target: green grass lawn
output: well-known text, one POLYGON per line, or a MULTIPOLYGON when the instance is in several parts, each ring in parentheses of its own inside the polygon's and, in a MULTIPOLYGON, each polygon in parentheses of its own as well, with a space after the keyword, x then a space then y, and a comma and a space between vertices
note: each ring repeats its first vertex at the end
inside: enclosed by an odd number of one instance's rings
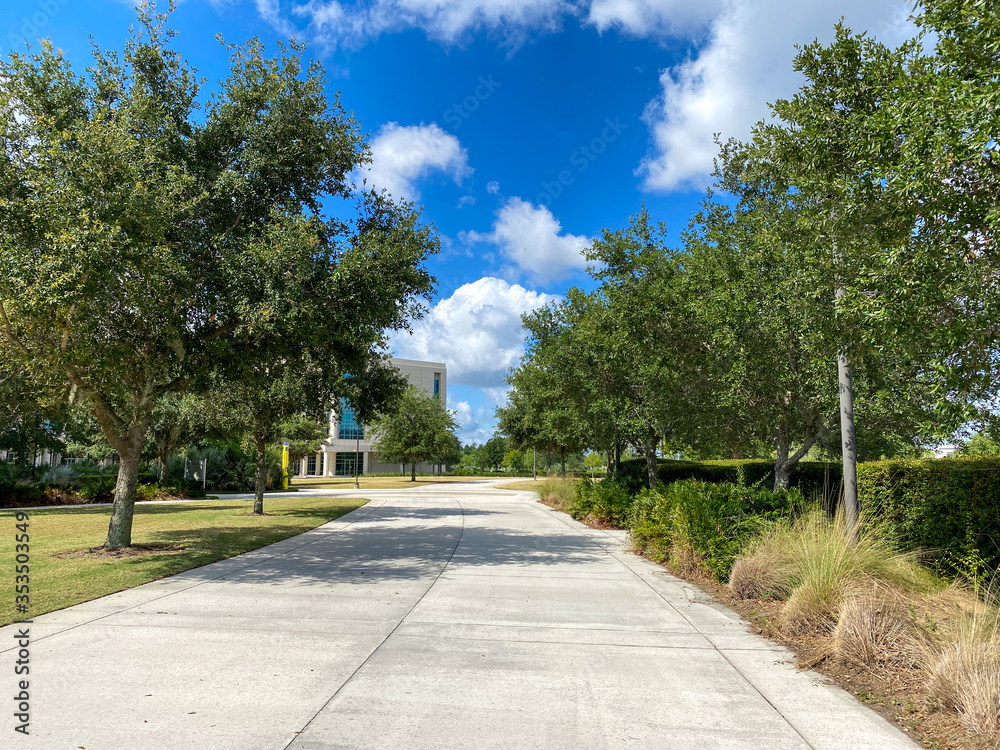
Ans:
MULTIPOLYGON (((182 551, 145 553, 139 556, 114 558, 91 555, 56 557, 61 554, 100 546, 106 537, 111 507, 30 510, 30 616, 70 606, 264 546, 310 530, 367 503, 365 498, 286 497, 265 500, 266 517, 249 516, 253 500, 240 500, 136 506, 132 537, 133 544, 164 544, 180 547, 182 551)), ((26 616, 14 612, 16 510, 0 510, 0 626, 26 616)))

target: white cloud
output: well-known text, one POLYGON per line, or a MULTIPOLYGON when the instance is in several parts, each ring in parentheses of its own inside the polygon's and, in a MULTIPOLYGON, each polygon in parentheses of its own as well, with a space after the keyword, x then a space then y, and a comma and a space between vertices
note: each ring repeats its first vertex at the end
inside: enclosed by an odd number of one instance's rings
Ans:
MULTIPOLYGON (((564 15, 575 8, 569 0, 370 0, 366 2, 342 3, 337 0, 310 0, 306 4, 294 6, 294 12, 309 19, 316 36, 325 43, 338 46, 359 47, 383 33, 410 28, 421 28, 432 38, 452 43, 469 31, 502 29, 509 37, 522 38, 528 29, 558 30, 564 15)), ((258 2, 275 2, 275 0, 258 0, 258 2)))
POLYGON ((563 233, 562 226, 546 206, 537 206, 514 196, 501 207, 494 222, 492 233, 465 232, 460 238, 469 242, 491 242, 499 247, 503 255, 536 280, 543 283, 564 278, 573 272, 587 268, 587 262, 582 254, 592 241, 587 237, 563 233))
POLYGON ((602 32, 610 28, 616 28, 635 36, 665 35, 676 36, 693 34, 704 28, 721 9, 724 0, 699 0, 695 2, 688 0, 592 0, 586 18, 587 23, 594 26, 602 32))
POLYGON ((455 413, 455 419, 458 424, 457 434, 462 444, 483 444, 493 436, 496 421, 494 417, 496 402, 485 402, 474 409, 467 400, 454 402, 449 399, 448 408, 455 413))
POLYGON ((389 122, 382 127, 371 142, 372 162, 368 167, 355 173, 354 180, 358 183, 365 178, 368 185, 380 189, 385 189, 395 197, 416 200, 420 198, 415 182, 435 171, 443 173, 458 184, 473 171, 468 164, 468 155, 455 136, 444 131, 437 124, 409 126, 401 126, 395 122, 389 122))
POLYGON ((489 194, 497 195, 500 191, 500 187, 499 182, 495 181, 489 181, 486 186, 486 189, 489 194))
POLYGON ((486 388, 501 388, 507 370, 518 363, 524 352, 524 334, 520 321, 521 314, 541 307, 549 302, 559 300, 557 296, 535 292, 493 277, 485 277, 459 288, 449 297, 436 303, 424 318, 414 322, 412 334, 399 333, 392 340, 395 356, 447 363, 449 383, 486 388))
POLYGON ((846 23, 857 32, 865 30, 888 44, 897 44, 913 33, 906 19, 912 4, 907 0, 842 0, 837 3, 805 3, 800 0, 725 0, 723 9, 711 24, 709 41, 694 58, 661 73, 662 95, 648 105, 644 117, 653 134, 654 149, 637 171, 645 177, 646 188, 664 190, 705 185, 717 151, 712 135, 719 132, 723 138, 747 138, 752 124, 768 115, 767 103, 793 94, 801 82, 800 75, 791 69, 796 46, 815 40, 832 41, 835 23, 844 15, 846 23))
POLYGON ((475 197, 469 195, 465 195, 460 197, 458 203, 456 207, 460 209, 468 205, 468 206, 475 205, 476 201, 475 197))

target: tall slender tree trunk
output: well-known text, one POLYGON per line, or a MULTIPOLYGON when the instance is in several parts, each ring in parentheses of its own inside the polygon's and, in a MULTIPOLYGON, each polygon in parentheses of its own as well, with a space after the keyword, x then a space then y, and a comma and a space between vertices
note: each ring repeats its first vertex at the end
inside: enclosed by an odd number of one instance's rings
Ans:
POLYGON ((775 468, 775 475, 773 489, 776 493, 779 490, 788 488, 790 480, 789 453, 789 446, 787 440, 783 439, 778 442, 776 453, 775 468))
POLYGON ((255 494, 253 515, 264 515, 264 493, 266 486, 267 471, 266 448, 266 441, 262 438, 258 437, 255 442, 256 461, 255 484, 255 494))
POLYGON ((147 428, 147 424, 144 422, 128 428, 123 436, 116 434, 112 445, 118 452, 120 461, 114 494, 114 498, 107 538, 104 546, 108 549, 117 549, 130 546, 139 467, 147 428))
POLYGON ((643 447, 647 468, 647 478, 650 489, 654 487, 657 481, 656 447, 658 440, 654 435, 649 442, 645 443, 643 447))
POLYGON ((416 465, 416 461, 412 461, 414 462, 411 462, 411 482, 415 482, 416 481, 415 476, 416 465))
MULTIPOLYGON (((842 352, 838 356, 838 370, 840 399, 844 500, 845 520, 852 538, 856 539, 859 516, 857 481, 856 437, 853 409, 853 384, 852 371, 846 354, 842 352)), ((839 297, 843 290, 838 290, 839 297)))

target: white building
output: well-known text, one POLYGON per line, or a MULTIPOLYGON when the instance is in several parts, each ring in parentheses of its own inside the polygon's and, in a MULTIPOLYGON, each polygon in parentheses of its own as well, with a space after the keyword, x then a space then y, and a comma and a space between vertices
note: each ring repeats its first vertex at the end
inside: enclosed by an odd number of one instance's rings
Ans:
MULTIPOLYGON (((298 476, 354 476, 357 466, 358 474, 387 473, 405 473, 404 465, 382 463, 372 449, 372 443, 363 426, 358 423, 352 410, 346 400, 341 400, 340 406, 331 409, 328 436, 319 452, 301 459, 298 476)), ((393 358, 389 361, 406 377, 410 384, 446 403, 447 375, 446 364, 393 358)), ((418 464, 417 472, 440 471, 445 467, 418 464)))

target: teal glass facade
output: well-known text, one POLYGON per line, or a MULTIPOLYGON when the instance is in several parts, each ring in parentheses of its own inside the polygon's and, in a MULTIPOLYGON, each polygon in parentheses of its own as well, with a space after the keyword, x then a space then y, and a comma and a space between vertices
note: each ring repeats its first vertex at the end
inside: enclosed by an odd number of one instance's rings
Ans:
POLYGON ((345 440, 355 440, 364 439, 364 430, 363 425, 357 418, 355 413, 346 398, 341 398, 340 402, 338 432, 338 439, 345 440))

